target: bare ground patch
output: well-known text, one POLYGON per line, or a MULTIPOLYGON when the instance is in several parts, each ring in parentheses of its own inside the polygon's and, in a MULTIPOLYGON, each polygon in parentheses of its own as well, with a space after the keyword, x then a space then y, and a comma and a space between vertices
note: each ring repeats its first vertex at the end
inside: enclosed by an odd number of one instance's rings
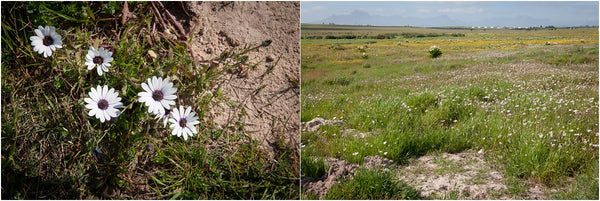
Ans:
POLYGON ((190 46, 200 61, 209 61, 219 57, 224 51, 259 45, 266 41, 271 41, 271 45, 247 53, 249 62, 257 64, 252 70, 249 66, 244 66, 238 71, 227 71, 216 80, 215 86, 220 88, 230 103, 222 103, 212 109, 210 113, 214 122, 223 128, 235 127, 239 123, 245 124, 245 133, 254 139, 261 141, 261 145, 272 154, 272 147, 280 141, 293 148, 298 148, 300 103, 299 96, 300 47, 299 40, 299 2, 187 2, 190 11, 197 16, 190 21, 191 32, 195 35, 190 46))
POLYGON ((485 200, 488 199, 500 199, 504 200, 509 199, 546 199, 549 193, 557 190, 548 188, 542 185, 527 181, 522 181, 523 186, 527 188, 526 192, 518 195, 509 192, 509 187, 506 185, 505 176, 493 166, 485 161, 483 153, 469 152, 455 153, 457 154, 445 153, 428 155, 415 159, 411 159, 410 164, 398 169, 399 178, 404 181, 409 185, 413 186, 421 191, 421 197, 429 196, 440 199, 444 198, 485 200))
POLYGON ((519 181, 519 185, 525 188, 524 192, 518 193, 511 192, 504 175, 494 166, 485 161, 483 153, 469 152, 455 153, 446 153, 431 154, 410 160, 409 164, 405 166, 394 166, 394 161, 380 156, 371 156, 365 157, 362 165, 355 164, 336 158, 324 158, 330 168, 326 174, 320 178, 316 179, 308 177, 303 177, 301 183, 303 191, 311 193, 323 200, 331 188, 343 179, 350 178, 359 168, 378 169, 391 168, 395 169, 399 179, 421 191, 421 196, 425 198, 444 199, 481 200, 488 200, 492 199, 507 200, 519 199, 538 200, 548 199, 551 193, 557 192, 557 189, 547 187, 542 184, 527 180, 519 181))

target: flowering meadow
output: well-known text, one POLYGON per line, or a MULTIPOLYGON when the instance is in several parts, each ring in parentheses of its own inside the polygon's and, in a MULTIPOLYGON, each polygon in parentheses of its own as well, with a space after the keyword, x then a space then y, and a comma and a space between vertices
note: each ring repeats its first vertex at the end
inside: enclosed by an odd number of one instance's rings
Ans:
MULTIPOLYGON (((330 120, 343 120, 342 124, 325 125, 313 132, 302 130, 302 162, 332 157, 361 165, 365 156, 379 156, 393 160, 400 167, 408 164, 410 160, 428 154, 444 152, 452 153, 467 152, 480 153, 496 169, 504 174, 502 182, 509 188, 494 193, 496 197, 524 198, 531 184, 557 190, 543 192, 548 199, 598 199, 598 43, 598 28, 587 28, 540 30, 506 30, 432 29, 404 27, 332 27, 328 25, 304 25, 302 44, 301 122, 307 122, 318 117, 330 120), (382 39, 362 36, 384 35, 386 33, 397 33, 394 38, 382 39), (435 59, 429 56, 434 46, 444 53, 435 59), (323 36, 350 35, 361 36, 350 39, 323 36), (421 34, 425 37, 402 37, 421 34)), ((301 166, 304 175, 322 176, 317 170, 326 168, 327 164, 311 162, 301 166)), ((351 186, 369 185, 355 182, 341 185, 327 198, 338 199, 349 195, 338 191, 351 186)), ((356 199, 370 194, 366 192, 356 192, 356 199)), ((398 180, 396 175, 381 180, 398 180)), ((303 196, 315 198, 309 193, 303 192, 303 196)), ((430 198, 444 199, 434 195, 430 198)), ((378 199, 392 198, 397 195, 378 199)))
POLYGON ((211 121, 209 109, 227 101, 213 81, 226 70, 252 64, 245 54, 270 44, 248 44, 209 59, 209 63, 221 66, 217 68, 199 62, 190 49, 192 35, 175 29, 181 27, 169 11, 180 8, 176 3, 146 2, 139 3, 117 2, 2 2, 2 199, 274 199, 291 199, 298 196, 297 181, 290 157, 291 150, 282 146, 275 157, 278 163, 272 163, 264 150, 258 148, 258 142, 248 137, 242 123, 232 128, 221 128, 211 121))

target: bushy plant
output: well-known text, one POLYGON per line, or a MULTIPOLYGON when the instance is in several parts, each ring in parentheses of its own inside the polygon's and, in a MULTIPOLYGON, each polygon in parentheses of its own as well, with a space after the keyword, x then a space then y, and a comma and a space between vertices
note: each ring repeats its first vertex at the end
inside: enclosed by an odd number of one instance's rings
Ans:
POLYGON ((429 53, 429 57, 432 58, 436 58, 441 56, 442 54, 442 53, 441 49, 437 46, 433 45, 435 46, 431 46, 428 51, 429 53))
POLYGON ((364 52, 363 52, 361 56, 362 59, 368 59, 369 57, 369 55, 364 52))

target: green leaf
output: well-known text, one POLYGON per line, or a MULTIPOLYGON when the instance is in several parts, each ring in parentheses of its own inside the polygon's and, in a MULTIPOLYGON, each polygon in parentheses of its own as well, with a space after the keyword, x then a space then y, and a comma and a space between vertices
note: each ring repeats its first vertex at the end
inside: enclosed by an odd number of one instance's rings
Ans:
POLYGON ((163 182, 159 180, 155 177, 153 176, 151 176, 149 177, 157 183, 163 186, 167 186, 167 185, 163 183, 163 182))

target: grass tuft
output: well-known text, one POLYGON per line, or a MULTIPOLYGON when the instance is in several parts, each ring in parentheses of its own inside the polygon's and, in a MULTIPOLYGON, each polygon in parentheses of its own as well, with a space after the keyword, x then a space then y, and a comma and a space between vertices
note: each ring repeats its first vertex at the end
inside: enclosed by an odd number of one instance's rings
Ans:
POLYGON ((340 183, 333 186, 328 193, 325 199, 339 199, 362 200, 403 199, 411 200, 422 199, 419 191, 397 180, 392 172, 383 170, 377 170, 359 169, 351 178, 342 180, 340 183))
POLYGON ((313 178, 314 179, 319 179, 323 176, 327 174, 329 167, 325 162, 323 158, 319 158, 311 159, 307 157, 303 157, 301 161, 301 172, 304 176, 313 178))

